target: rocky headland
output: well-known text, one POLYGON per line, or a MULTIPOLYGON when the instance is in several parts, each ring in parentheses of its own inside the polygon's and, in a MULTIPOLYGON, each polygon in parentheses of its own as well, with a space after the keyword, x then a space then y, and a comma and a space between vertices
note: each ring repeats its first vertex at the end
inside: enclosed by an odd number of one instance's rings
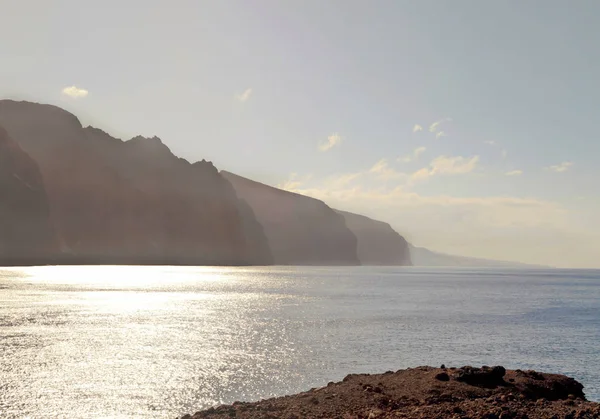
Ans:
POLYGON ((344 211, 336 211, 344 217, 347 226, 354 234, 357 238, 358 244, 357 250, 359 260, 362 265, 403 266, 408 266, 412 265, 411 256, 409 245, 405 238, 398 233, 387 223, 369 218, 365 216, 344 211))
POLYGON ((600 418, 600 404, 586 400, 582 385, 574 379, 561 375, 519 370, 507 370, 501 366, 476 368, 468 366, 460 368, 442 368, 420 367, 371 375, 365 374, 352 374, 344 378, 342 382, 334 383, 299 394, 275 398, 252 403, 239 402, 185 415, 181 419, 254 418, 329 418, 352 419, 402 418, 508 419, 585 419, 600 418))

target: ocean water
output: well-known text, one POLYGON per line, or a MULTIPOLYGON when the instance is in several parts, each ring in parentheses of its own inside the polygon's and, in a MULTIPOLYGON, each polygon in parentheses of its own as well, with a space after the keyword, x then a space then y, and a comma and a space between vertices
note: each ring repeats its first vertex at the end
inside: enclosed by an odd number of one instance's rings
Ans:
POLYGON ((600 270, 527 270, 392 268, 316 268, 298 267, 246 268, 132 267, 36 267, 0 270, 0 417, 5 418, 171 418, 222 403, 295 393, 342 379, 347 373, 375 373, 422 365, 503 365, 508 368, 534 369, 567 374, 583 382, 588 399, 600 401, 600 270))

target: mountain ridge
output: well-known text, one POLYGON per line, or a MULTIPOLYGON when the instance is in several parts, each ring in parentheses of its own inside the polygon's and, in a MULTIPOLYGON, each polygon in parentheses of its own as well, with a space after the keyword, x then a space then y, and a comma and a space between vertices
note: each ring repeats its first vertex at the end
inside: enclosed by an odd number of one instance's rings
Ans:
POLYGON ((158 137, 147 138, 139 136, 125 142, 112 137, 104 131, 91 127, 83 128, 77 117, 55 106, 3 100, 0 104, 0 123, 27 154, 38 163, 47 190, 51 217, 64 248, 60 258, 97 263, 224 265, 266 264, 270 262, 269 247, 258 237, 246 237, 253 230, 244 227, 240 213, 240 203, 232 187, 218 172, 212 163, 206 161, 191 163, 174 155, 158 137))

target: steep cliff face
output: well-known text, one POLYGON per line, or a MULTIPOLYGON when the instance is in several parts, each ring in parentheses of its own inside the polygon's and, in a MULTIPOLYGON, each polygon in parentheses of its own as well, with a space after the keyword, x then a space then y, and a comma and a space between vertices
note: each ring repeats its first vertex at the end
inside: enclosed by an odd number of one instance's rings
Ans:
POLYGON ((39 164, 48 192, 51 213, 66 248, 73 258, 88 263, 219 264, 261 264, 256 255, 255 238, 247 235, 240 213, 240 203, 232 187, 210 162, 190 163, 173 155, 160 139, 137 137, 125 142, 114 138, 99 129, 82 127, 76 117, 57 107, 24 102, 0 101, 0 122, 20 145, 39 164))
POLYGON ((0 126, 0 266, 30 264, 35 260, 42 260, 48 263, 58 252, 58 248, 54 230, 50 217, 50 213, 46 193, 40 172, 36 162, 21 149, 8 135, 4 129, 0 126))
POLYGON ((410 251, 408 243, 402 236, 392 229, 389 224, 360 215, 342 211, 336 211, 345 218, 346 224, 351 231, 355 234, 358 240, 358 256, 362 265, 408 266, 412 265, 410 251))
POLYGON ((253 265, 272 265, 275 263, 270 245, 262 225, 258 221, 252 208, 244 199, 238 199, 237 205, 241 217, 246 238, 254 244, 249 247, 249 253, 248 257, 253 265))
POLYGON ((263 228, 270 245, 275 264, 286 265, 359 265, 356 236, 346 227, 345 219, 321 201, 275 188, 223 171, 222 175, 231 182, 238 196, 249 204, 263 228))

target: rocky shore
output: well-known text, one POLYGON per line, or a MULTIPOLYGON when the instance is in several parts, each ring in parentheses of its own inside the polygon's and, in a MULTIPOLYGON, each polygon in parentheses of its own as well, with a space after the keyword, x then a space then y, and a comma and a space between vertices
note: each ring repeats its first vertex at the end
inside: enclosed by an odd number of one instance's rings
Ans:
POLYGON ((329 418, 352 419, 398 418, 522 419, 565 419, 600 418, 600 404, 586 400, 582 385, 572 378, 561 375, 518 370, 507 370, 500 366, 475 368, 471 367, 447 368, 443 364, 440 368, 420 367, 373 375, 363 374, 348 375, 342 382, 334 383, 299 394, 275 398, 252 403, 239 402, 186 415, 180 419, 221 418, 329 418))

